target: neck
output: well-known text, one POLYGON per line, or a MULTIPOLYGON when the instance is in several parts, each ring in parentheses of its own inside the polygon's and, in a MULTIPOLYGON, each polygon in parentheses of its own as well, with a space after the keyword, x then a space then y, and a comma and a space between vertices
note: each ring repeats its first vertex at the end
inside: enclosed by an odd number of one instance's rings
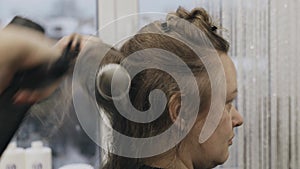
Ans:
POLYGON ((185 162, 185 160, 181 158, 181 154, 180 156, 175 146, 175 148, 172 149, 162 154, 152 157, 148 158, 144 160, 145 165, 147 165, 153 167, 167 169, 193 169, 193 166, 191 162, 185 162))

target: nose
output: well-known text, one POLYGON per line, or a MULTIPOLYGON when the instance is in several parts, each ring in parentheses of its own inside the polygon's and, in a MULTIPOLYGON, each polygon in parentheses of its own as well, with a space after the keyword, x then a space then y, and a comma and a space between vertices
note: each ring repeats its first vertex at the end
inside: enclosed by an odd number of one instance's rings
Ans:
POLYGON ((235 107, 233 107, 232 114, 232 123, 233 127, 237 127, 242 125, 243 123, 243 117, 242 116, 235 107))

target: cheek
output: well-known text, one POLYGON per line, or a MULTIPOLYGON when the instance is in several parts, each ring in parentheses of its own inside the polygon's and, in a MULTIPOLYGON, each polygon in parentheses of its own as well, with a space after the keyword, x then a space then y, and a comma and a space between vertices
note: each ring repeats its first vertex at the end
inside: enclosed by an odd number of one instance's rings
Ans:
POLYGON ((232 119, 231 114, 226 113, 226 117, 224 119, 224 125, 226 125, 230 130, 231 132, 233 127, 232 124, 232 119))
POLYGON ((230 114, 229 114, 226 112, 224 112, 220 121, 217 128, 216 128, 214 132, 211 136, 207 141, 208 142, 215 147, 221 148, 222 147, 225 145, 227 146, 230 139, 233 135, 232 125, 231 118, 230 114))
POLYGON ((232 122, 230 114, 229 114, 226 112, 224 112, 221 120, 218 127, 215 132, 215 134, 219 137, 221 137, 218 139, 222 140, 229 141, 230 137, 231 138, 233 134, 232 126, 232 122))
POLYGON ((194 145, 199 143, 199 138, 201 130, 203 126, 204 125, 200 122, 196 122, 194 126, 192 128, 188 135, 188 136, 190 140, 193 144, 194 145))
POLYGON ((187 148, 188 152, 191 156, 192 160, 196 163, 197 163, 204 160, 207 162, 215 163, 220 164, 227 160, 229 154, 228 153, 228 144, 229 140, 233 133, 232 132, 231 116, 227 113, 224 113, 218 126, 214 133, 211 136, 207 141, 201 144, 199 142, 199 136, 204 123, 204 121, 199 121, 195 123, 195 124, 187 136, 183 141, 184 145, 183 147, 187 148))
POLYGON ((200 120, 197 120, 194 125, 191 129, 188 134, 185 138, 184 141, 189 148, 190 146, 190 149, 194 151, 198 149, 196 148, 199 147, 200 143, 199 144, 199 139, 200 133, 202 129, 204 121, 200 120))
MULTIPOLYGON (((226 113, 228 112, 223 112, 222 118, 221 119, 217 127, 214 132, 206 142, 218 142, 220 145, 220 142, 229 141, 230 137, 232 137, 233 133, 232 128, 232 123, 230 114, 226 113)), ((197 120, 197 121, 190 131, 187 137, 190 143, 192 143, 193 146, 198 145, 199 147, 199 139, 200 133, 205 122, 205 120, 197 120)))

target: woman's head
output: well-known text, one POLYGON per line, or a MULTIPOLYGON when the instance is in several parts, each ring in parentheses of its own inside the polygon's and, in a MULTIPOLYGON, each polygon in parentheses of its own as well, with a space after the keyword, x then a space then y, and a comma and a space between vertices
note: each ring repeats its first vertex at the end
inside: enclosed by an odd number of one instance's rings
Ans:
POLYGON ((179 152, 181 152, 183 161, 187 164, 192 161, 193 168, 211 168, 217 165, 224 163, 227 159, 229 154, 228 149, 232 142, 234 135, 233 128, 239 126, 244 122, 240 114, 232 104, 237 95, 237 88, 236 75, 235 68, 231 60, 226 53, 220 54, 220 59, 224 67, 225 76, 226 80, 226 96, 225 107, 220 121, 217 127, 207 141, 203 143, 199 144, 199 136, 203 126, 204 120, 206 117, 208 110, 203 110, 203 114, 198 116, 198 118, 195 124, 185 139, 181 142, 181 146, 179 152))
MULTIPOLYGON (((227 55, 229 43, 216 33, 216 27, 212 24, 209 16, 205 10, 200 8, 195 9, 189 12, 180 7, 175 13, 168 15, 166 22, 162 22, 156 21, 142 28, 140 32, 127 41, 121 48, 121 53, 125 56, 117 62, 120 63, 125 60, 125 65, 129 65, 130 69, 137 68, 151 62, 152 65, 159 65, 167 69, 172 72, 161 71, 164 69, 153 68, 144 70, 132 77, 129 93, 130 102, 125 104, 131 104, 138 110, 142 112, 147 110, 152 106, 149 100, 149 94, 156 89, 163 91, 166 97, 166 106, 160 116, 155 120, 149 123, 140 123, 128 120, 118 112, 114 106, 112 101, 104 98, 99 95, 98 101, 109 114, 114 129, 130 137, 141 138, 145 138, 161 134, 173 125, 177 126, 179 133, 187 127, 190 121, 186 116, 188 117, 191 110, 197 107, 198 112, 196 120, 185 138, 172 149, 168 155, 162 154, 152 158, 136 159, 123 158, 118 156, 112 156, 111 160, 106 168, 130 168, 139 166, 145 164, 163 168, 168 157, 174 155, 184 166, 196 168, 208 168, 224 162, 228 156, 228 147, 233 136, 233 127, 240 125, 243 121, 231 103, 236 96, 236 89, 237 89, 235 68, 231 60, 227 55), (199 142, 199 136, 209 110, 211 101, 211 84, 207 70, 205 65, 199 57, 204 57, 212 51, 216 49, 225 72, 226 84, 227 97, 226 104, 221 120, 216 130, 207 141, 201 144, 199 142), (194 100, 191 100, 189 105, 185 106, 181 105, 184 98, 196 93, 201 100, 200 104, 194 104, 194 100), (190 69, 187 72, 181 65, 174 62, 173 55, 179 57, 186 65, 190 69), (183 85, 179 86, 176 79, 170 74, 176 74, 180 81, 186 81, 183 85), (196 80, 196 89, 189 80, 192 75, 196 80), (180 109, 183 109, 183 115, 179 116, 180 109), (180 118, 180 123, 176 123, 176 118, 180 118), (126 60, 132 56, 136 59, 126 60), (185 24, 187 23, 193 24, 191 27, 185 24), (143 59, 139 58, 146 58, 147 62, 143 59), (197 48, 198 52, 193 47, 197 48)), ((171 133, 169 139, 175 138, 176 133, 171 133)), ((170 140, 160 140, 167 143, 170 140)), ((119 138, 113 138, 115 141, 119 138)))

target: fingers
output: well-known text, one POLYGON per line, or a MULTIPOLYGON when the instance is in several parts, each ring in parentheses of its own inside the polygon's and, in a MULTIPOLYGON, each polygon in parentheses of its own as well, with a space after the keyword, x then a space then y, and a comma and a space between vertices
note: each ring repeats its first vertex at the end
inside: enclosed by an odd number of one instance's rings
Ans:
POLYGON ((61 51, 63 51, 70 41, 73 39, 72 47, 71 48, 72 50, 79 49, 80 52, 85 46, 90 44, 97 43, 101 42, 101 41, 98 37, 86 35, 72 34, 72 35, 64 37, 57 42, 55 46, 57 48, 61 51))
POLYGON ((70 40, 72 40, 71 48, 70 52, 71 51, 73 56, 77 56, 79 54, 81 47, 81 42, 82 36, 78 34, 73 34, 72 36, 71 34, 70 40))
POLYGON ((44 89, 40 89, 32 91, 33 90, 24 90, 18 91, 14 97, 14 104, 33 104, 44 99, 48 97, 55 91, 59 84, 59 81, 54 84, 44 89))
POLYGON ((81 44, 81 48, 80 48, 81 50, 85 47, 90 45, 93 44, 101 42, 100 38, 93 36, 86 35, 82 36, 81 44))
POLYGON ((75 34, 69 35, 71 36, 66 36, 59 40, 54 46, 54 48, 56 48, 60 50, 62 52, 68 45, 71 40, 74 42, 71 45, 71 50, 75 50, 77 47, 80 51, 81 47, 81 43, 82 35, 74 33, 75 34))

